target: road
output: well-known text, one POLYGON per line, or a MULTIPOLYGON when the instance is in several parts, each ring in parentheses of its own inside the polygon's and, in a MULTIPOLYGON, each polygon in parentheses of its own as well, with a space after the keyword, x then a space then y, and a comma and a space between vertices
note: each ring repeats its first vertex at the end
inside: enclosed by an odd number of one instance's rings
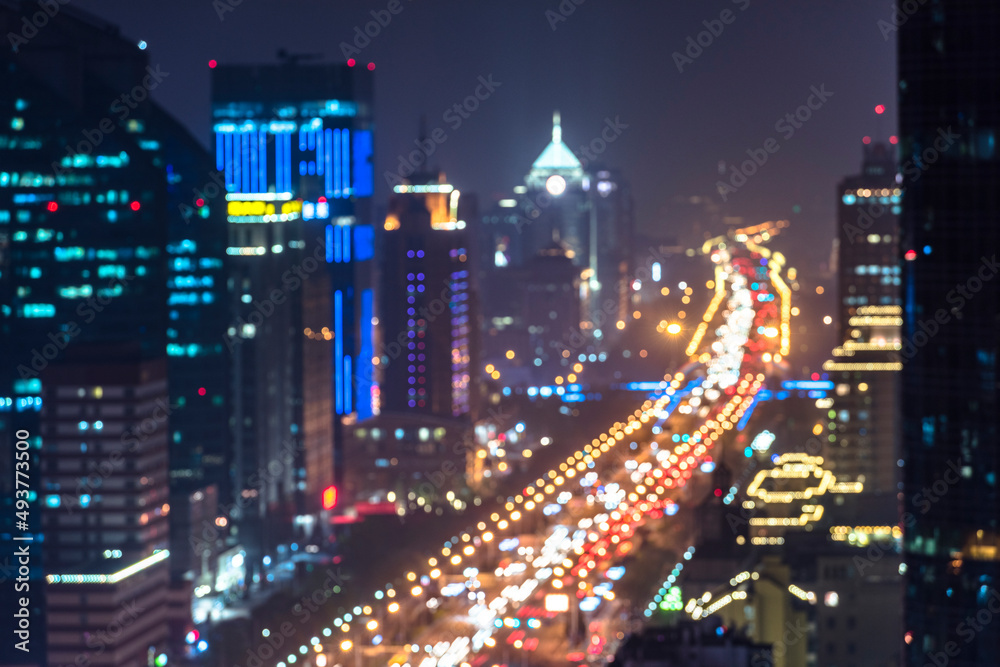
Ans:
POLYGON ((546 472, 492 514, 433 553, 426 553, 401 580, 374 592, 369 603, 337 618, 316 637, 268 663, 280 667, 393 664, 411 667, 478 667, 482 665, 562 665, 604 661, 635 624, 635 602, 616 596, 615 583, 621 578, 627 555, 641 546, 640 530, 646 521, 673 515, 692 502, 689 483, 707 463, 710 468, 718 445, 732 432, 777 363, 789 353, 790 292, 780 276, 785 259, 763 245, 778 229, 767 225, 707 241, 701 252, 715 267, 715 294, 688 346, 689 363, 665 376, 659 390, 553 469, 546 472))

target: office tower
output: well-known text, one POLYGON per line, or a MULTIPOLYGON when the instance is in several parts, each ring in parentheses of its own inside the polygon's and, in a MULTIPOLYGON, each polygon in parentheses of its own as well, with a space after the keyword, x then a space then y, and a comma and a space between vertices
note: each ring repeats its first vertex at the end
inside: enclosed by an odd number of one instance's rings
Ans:
POLYGON ((425 178, 412 177, 407 184, 396 185, 389 204, 380 246, 384 260, 380 275, 380 302, 379 317, 386 354, 380 398, 382 412, 419 413, 451 418, 469 418, 472 411, 471 377, 473 373, 475 344, 478 328, 470 247, 470 236, 466 221, 475 221, 475 200, 445 182, 444 174, 427 174, 425 178))
POLYGON ((376 357, 380 374, 378 416, 351 429, 348 462, 351 473, 345 488, 345 497, 361 515, 379 502, 386 506, 396 498, 402 499, 412 493, 419 495, 426 509, 449 492, 459 492, 464 485, 466 448, 463 443, 478 413, 479 399, 472 378, 478 367, 478 294, 475 287, 470 228, 477 216, 476 199, 450 185, 442 172, 417 173, 394 186, 378 241, 380 258, 378 318, 381 353, 376 357))
MULTIPOLYGON (((74 347, 89 342, 119 344, 136 341, 144 358, 163 357, 173 328, 190 361, 171 356, 168 365, 179 370, 171 399, 173 425, 183 438, 174 448, 177 468, 227 478, 227 467, 217 462, 225 455, 226 404, 213 402, 217 392, 226 392, 220 329, 211 330, 224 304, 221 266, 181 272, 167 267, 172 248, 183 244, 190 259, 219 261, 224 248, 213 235, 212 212, 206 208, 188 225, 180 208, 185 192, 207 181, 209 163, 190 135, 149 100, 150 92, 169 81, 169 73, 150 63, 147 52, 108 25, 70 7, 63 7, 37 35, 0 55, 0 101, 4 128, 0 135, 0 342, 6 362, 0 370, 0 455, 13 461, 14 433, 21 429, 30 432, 35 508, 43 494, 39 452, 46 448, 38 415, 44 404, 44 371, 66 359, 74 347), (187 412, 182 399, 194 397, 194 387, 204 387, 211 407, 187 412), (169 305, 170 298, 182 293, 176 279, 200 281, 197 286, 184 286, 183 294, 197 293, 197 302, 169 305), (201 451, 216 457, 202 461, 201 451)), ((31 577, 36 592, 30 602, 41 618, 42 563, 61 556, 42 537, 37 521, 29 527, 36 537, 31 577)), ((0 9, 0 22, 5 34, 20 34, 24 14, 34 14, 38 7, 5 3, 0 9)), ((13 553, 13 512, 4 512, 0 521, 1 561, 13 553)), ((13 479, 4 477, 0 485, 3 508, 13 508, 13 479)), ((13 581, 3 582, 5 600, 13 581)), ((6 644, 0 661, 7 661, 6 644)), ((35 645, 44 646, 43 633, 35 645)))
MULTIPOLYGON (((565 244, 580 275, 579 296, 581 308, 579 329, 593 349, 602 346, 619 331, 613 324, 631 318, 631 248, 633 229, 633 214, 628 184, 619 173, 590 163, 584 164, 564 142, 560 113, 554 115, 551 141, 532 164, 523 185, 515 187, 512 197, 499 200, 483 216, 484 244, 481 248, 484 291, 503 292, 506 279, 503 269, 523 267, 549 248, 554 239, 565 244)), ((525 325, 504 309, 504 300, 484 299, 484 360, 502 369, 514 366, 506 357, 506 351, 525 325)), ((529 359, 529 363, 572 365, 572 360, 549 356, 545 351, 529 359)), ((581 147, 581 154, 588 155, 586 147, 581 147)))
POLYGON ((537 376, 544 384, 558 376, 566 376, 566 367, 576 362, 580 352, 579 325, 581 318, 581 300, 579 296, 582 282, 579 272, 573 264, 574 253, 566 243, 555 240, 517 272, 525 291, 521 317, 527 326, 528 342, 527 348, 514 348, 515 356, 521 354, 532 360, 529 366, 542 374, 537 376))
POLYGON ((857 481, 864 483, 863 500, 857 504, 859 525, 875 523, 896 507, 899 475, 899 362, 902 289, 899 256, 899 217, 902 192, 896 173, 895 146, 865 138, 861 173, 844 179, 837 185, 838 209, 838 300, 837 323, 840 343, 824 366, 835 386, 831 402, 836 429, 825 451, 827 461, 840 482, 857 481))
POLYGON ((223 176, 233 271, 230 277, 237 313, 225 339, 234 363, 234 441, 237 484, 244 506, 257 505, 242 519, 250 562, 276 543, 291 536, 285 531, 295 516, 319 513, 325 492, 342 481, 342 420, 363 420, 372 414, 376 389, 372 366, 374 301, 371 279, 375 239, 370 217, 372 187, 371 71, 342 65, 299 64, 293 55, 281 64, 265 66, 220 66, 213 70, 212 93, 216 167, 223 176), (269 519, 266 541, 262 522, 269 519))
POLYGON ((839 341, 850 340, 853 327, 848 323, 858 307, 897 305, 901 303, 901 270, 898 259, 900 202, 902 191, 896 177, 897 171, 894 145, 877 142, 873 143, 866 136, 861 174, 843 179, 837 186, 838 208, 838 248, 839 274, 838 315, 839 341))
POLYGON ((123 665, 144 664, 150 651, 157 655, 166 649, 169 614, 169 516, 168 437, 170 426, 167 358, 143 359, 139 345, 77 346, 42 372, 41 452, 41 514, 45 544, 47 648, 49 664, 71 664, 82 654, 93 664, 123 665))
POLYGON ((904 558, 906 569, 904 636, 907 665, 947 662, 952 665, 993 664, 1000 662, 1000 635, 991 626, 979 631, 966 620, 995 607, 996 586, 1000 578, 1000 499, 997 488, 1000 454, 997 444, 999 411, 996 382, 1000 304, 995 253, 1000 244, 1000 166, 996 143, 1000 109, 996 79, 1000 66, 1000 7, 995 2, 944 0, 919 6, 897 28, 903 188, 902 235, 904 308, 902 333, 903 493, 904 558))
POLYGON ((42 374, 43 391, 40 433, 44 444, 41 456, 42 498, 47 570, 64 569, 105 559, 108 549, 120 553, 117 558, 138 560, 168 547, 169 526, 168 439, 170 414, 166 358, 143 360, 135 347, 118 345, 109 349, 83 345, 70 352, 67 359, 53 364, 42 374))
MULTIPOLYGON (((193 192, 211 179, 211 158, 192 136, 148 97, 153 90, 170 82, 170 73, 151 63, 147 52, 100 21, 70 7, 58 13, 37 36, 3 57, 4 134, 0 141, 3 169, 0 179, 0 232, 6 251, 0 254, 0 287, 4 305, 0 335, 13 363, 5 365, 0 394, 24 398, 14 412, 41 405, 41 390, 25 392, 27 384, 82 341, 139 341, 149 356, 169 355, 171 422, 171 477, 179 494, 210 483, 229 489, 227 356, 221 339, 226 326, 225 239, 220 209, 196 205, 193 192)), ((9 5, 0 9, 3 25, 20 26, 21 13, 9 5)), ((171 562, 178 577, 184 572, 186 545, 171 562)))

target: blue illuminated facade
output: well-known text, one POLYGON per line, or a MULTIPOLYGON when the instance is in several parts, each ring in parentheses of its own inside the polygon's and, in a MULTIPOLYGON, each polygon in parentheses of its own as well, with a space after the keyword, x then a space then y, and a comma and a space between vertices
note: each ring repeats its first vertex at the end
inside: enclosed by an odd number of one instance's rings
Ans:
POLYGON ((373 190, 373 131, 371 121, 371 72, 342 65, 281 65, 265 66, 221 66, 213 71, 213 124, 217 167, 225 192, 229 237, 227 253, 233 259, 234 317, 226 337, 234 363, 234 436, 239 467, 237 476, 242 495, 260 500, 246 527, 251 559, 261 556, 272 542, 285 540, 291 516, 318 512, 323 489, 340 483, 343 472, 342 419, 367 419, 377 407, 377 383, 372 360, 375 347, 372 271, 374 247, 370 200, 373 190), (283 448, 294 448, 295 460, 269 485, 254 484, 255 472, 283 454, 283 448))

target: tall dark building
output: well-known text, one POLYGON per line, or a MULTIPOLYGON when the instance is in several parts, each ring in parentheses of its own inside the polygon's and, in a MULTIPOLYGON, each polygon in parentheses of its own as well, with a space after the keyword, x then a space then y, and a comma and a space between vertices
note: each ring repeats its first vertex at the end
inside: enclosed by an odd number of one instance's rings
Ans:
MULTIPOLYGON (((166 358, 169 389, 171 479, 191 488, 211 482, 228 485, 226 357, 222 339, 225 323, 225 231, 220 209, 193 205, 193 190, 210 181, 211 159, 186 130, 148 98, 157 87, 171 84, 170 72, 151 62, 144 43, 125 39, 116 28, 70 7, 61 7, 38 34, 4 49, 0 59, 0 274, 0 342, 6 363, 0 369, 0 456, 13 461, 14 433, 27 429, 33 454, 31 503, 41 503, 47 476, 38 457, 47 445, 39 418, 46 397, 45 372, 63 363, 83 343, 135 344, 142 359, 166 358)), ((25 18, 40 10, 36 4, 5 2, 0 3, 0 26, 5 34, 20 36, 25 18)), ((58 541, 37 542, 31 578, 40 579, 42 562, 60 562, 58 541)), ((14 512, 5 510, 0 523, 1 561, 11 554, 14 512)), ((14 497, 11 477, 0 480, 0 505, 9 510, 14 497)), ((40 620, 38 645, 45 643, 40 620)))
POLYGON ((837 186, 838 210, 838 266, 839 280, 837 322, 840 343, 824 366, 836 388, 831 400, 837 429, 824 454, 839 482, 863 482, 865 499, 856 504, 862 515, 855 518, 857 524, 875 523, 875 518, 891 514, 897 504, 899 468, 899 361, 902 288, 899 254, 899 218, 902 192, 897 171, 894 145, 865 139, 861 173, 842 180, 837 186))
POLYGON ((372 72, 344 65, 297 64, 293 56, 281 64, 265 66, 220 66, 213 71, 212 95, 216 166, 223 177, 233 272, 230 278, 236 313, 225 340, 234 363, 234 445, 238 493, 246 505, 257 504, 242 523, 250 563, 285 538, 294 516, 321 512, 325 491, 342 482, 343 420, 362 420, 371 415, 377 394, 373 368, 374 294, 371 282, 375 240, 371 217, 373 131, 371 126, 372 72))
POLYGON ((903 325, 903 512, 906 577, 904 633, 907 665, 926 664, 979 665, 1000 663, 1000 633, 975 621, 995 609, 1000 581, 1000 514, 997 367, 1000 344, 1000 293, 995 252, 1000 248, 1000 160, 997 143, 1000 126, 1000 4, 987 0, 936 0, 907 13, 897 32, 903 187, 902 235, 904 304, 903 325))
POLYGON ((399 352, 385 362, 380 400, 382 411, 469 419, 472 410, 475 340, 478 333, 469 230, 466 221, 474 221, 476 216, 475 198, 462 194, 444 179, 444 175, 431 174, 424 179, 411 178, 409 184, 397 185, 390 202, 381 242, 383 264, 380 274, 380 323, 387 350, 392 342, 399 352))
POLYGON ((896 178, 897 170, 894 145, 876 142, 865 144, 861 173, 844 179, 837 187, 838 205, 838 260, 839 276, 838 313, 839 341, 852 339, 850 320, 860 306, 897 305, 901 303, 901 270, 898 260, 899 215, 902 191, 896 178))

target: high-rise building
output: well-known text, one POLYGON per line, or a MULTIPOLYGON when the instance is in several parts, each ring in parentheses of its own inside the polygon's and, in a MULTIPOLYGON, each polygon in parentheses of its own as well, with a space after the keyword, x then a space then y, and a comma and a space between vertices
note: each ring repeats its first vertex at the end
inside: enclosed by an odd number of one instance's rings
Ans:
POLYGON ((445 180, 443 174, 429 174, 424 178, 411 178, 407 184, 396 185, 389 206, 380 245, 384 259, 380 273, 380 297, 379 320, 386 352, 380 401, 382 411, 468 419, 473 411, 472 381, 478 323, 470 247, 470 236, 466 221, 475 221, 475 199, 461 193, 445 180))
POLYGON ((83 654, 91 664, 122 665, 146 664, 150 650, 154 656, 166 651, 169 615, 169 513, 168 441, 169 425, 168 364, 166 358, 143 359, 139 345, 83 346, 68 350, 66 359, 54 362, 42 374, 41 436, 43 443, 40 465, 42 526, 45 537, 46 603, 45 621, 49 664, 67 664, 83 654))
POLYGON ((897 169, 894 146, 876 142, 864 144, 864 155, 861 173, 844 179, 837 186, 838 208, 838 264, 839 274, 838 313, 839 341, 851 340, 853 328, 848 321, 856 314, 856 309, 863 306, 898 306, 901 302, 901 270, 898 259, 900 202, 902 191, 896 177, 897 169))
MULTIPOLYGON (((482 272, 484 292, 511 292, 505 268, 521 268, 549 250, 554 239, 566 246, 573 265, 579 272, 580 323, 573 329, 591 344, 592 349, 603 346, 618 330, 614 323, 631 319, 631 249, 633 229, 633 215, 628 185, 617 172, 582 162, 564 142, 560 115, 557 111, 554 115, 551 141, 533 163, 523 185, 515 187, 512 197, 499 200, 483 217, 482 272)), ((505 356, 510 344, 525 335, 517 331, 527 326, 509 311, 507 300, 484 298, 484 359, 501 369, 512 365, 505 356)), ((564 342, 558 339, 541 346, 542 351, 528 360, 530 365, 572 365, 576 360, 549 353, 564 342)))
POLYGON ((452 491, 450 505, 464 482, 467 449, 463 444, 478 413, 479 398, 473 378, 478 368, 478 294, 476 290, 470 230, 477 216, 476 199, 448 184, 443 172, 416 173, 394 187, 378 239, 380 264, 377 321, 382 344, 377 359, 379 373, 378 416, 351 429, 347 464, 351 472, 344 494, 361 514, 373 503, 388 503, 417 494, 426 509, 452 491))
POLYGON ((837 185, 838 209, 838 296, 837 324, 840 342, 823 368, 835 384, 831 407, 836 425, 835 438, 826 445, 825 458, 840 482, 862 481, 864 499, 857 504, 856 524, 871 523, 896 507, 899 477, 899 362, 902 289, 899 255, 899 218, 902 190, 898 181, 894 145, 866 140, 861 173, 844 179, 837 185))
MULTIPOLYGON (((211 160, 190 134, 148 98, 154 90, 170 81, 170 73, 151 63, 144 44, 126 39, 113 27, 71 7, 62 7, 33 38, 16 43, 0 57, 0 105, 4 128, 0 135, 0 345, 7 361, 0 370, 0 455, 13 459, 14 433, 21 428, 30 432, 33 470, 42 471, 38 452, 46 450, 39 417, 47 393, 42 376, 83 343, 138 344, 143 358, 168 357, 171 478, 192 488, 210 479, 228 487, 226 358, 222 339, 225 323, 225 237, 219 209, 194 205, 186 194, 210 180, 211 160)), ((0 24, 5 34, 20 35, 24 20, 39 10, 25 3, 0 4, 0 24)), ((53 541, 37 541, 32 580, 41 580, 41 563, 60 556, 53 541)), ((12 511, 0 518, 0 561, 11 554, 12 511)), ((0 506, 13 501, 12 479, 0 480, 0 506)), ((44 477, 33 476, 32 502, 42 501, 44 477)))
POLYGON ((117 558, 138 560, 169 547, 168 440, 170 414, 166 358, 143 360, 136 349, 127 355, 121 345, 111 350, 83 345, 70 353, 67 360, 54 363, 42 374, 43 391, 41 421, 42 450, 41 461, 43 524, 46 547, 45 560, 47 570, 60 570, 105 559, 109 550, 117 553, 117 558))
POLYGON ((996 80, 1000 67, 1000 5, 990 1, 938 0, 909 10, 897 27, 901 154, 903 182, 902 235, 904 307, 902 333, 903 493, 904 559, 906 570, 904 633, 906 664, 982 665, 1000 663, 1000 634, 974 620, 994 611, 1000 572, 1000 463, 997 367, 1000 344, 1000 290, 995 253, 1000 244, 1000 153, 997 146, 1000 109, 996 80))
POLYGON ((373 191, 371 106, 372 72, 343 65, 298 64, 293 55, 281 64, 266 66, 220 66, 213 70, 213 121, 217 168, 223 176, 233 271, 230 279, 237 312, 226 338, 234 363, 234 440, 237 486, 244 505, 258 503, 242 523, 251 563, 277 542, 288 537, 277 529, 292 524, 292 516, 319 513, 328 488, 339 485, 343 472, 343 419, 363 420, 372 414, 377 393, 372 363, 374 348, 372 271, 374 244, 370 199, 373 191), (265 540, 262 519, 275 518, 265 540))

